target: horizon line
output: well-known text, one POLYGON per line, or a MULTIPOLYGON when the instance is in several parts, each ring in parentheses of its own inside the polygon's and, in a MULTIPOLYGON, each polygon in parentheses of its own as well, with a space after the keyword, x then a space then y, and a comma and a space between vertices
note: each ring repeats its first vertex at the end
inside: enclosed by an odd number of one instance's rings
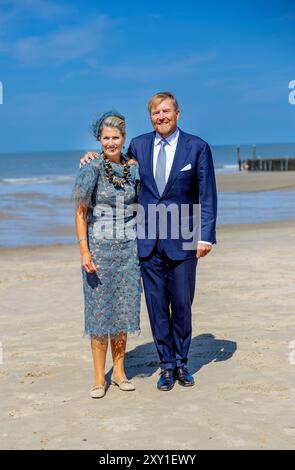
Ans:
MULTIPOLYGON (((22 154, 29 153, 35 153, 46 152, 50 153, 59 152, 69 152, 73 151, 77 152, 79 151, 84 152, 88 149, 78 148, 62 148, 64 149, 58 148, 60 149, 49 149, 27 150, 0 151, 0 155, 22 153, 22 154)), ((210 147, 230 147, 247 146, 272 145, 291 144, 295 145, 295 141, 282 141, 278 142, 268 142, 244 143, 246 142, 240 143, 217 144, 216 143, 212 144, 209 143, 210 147)))

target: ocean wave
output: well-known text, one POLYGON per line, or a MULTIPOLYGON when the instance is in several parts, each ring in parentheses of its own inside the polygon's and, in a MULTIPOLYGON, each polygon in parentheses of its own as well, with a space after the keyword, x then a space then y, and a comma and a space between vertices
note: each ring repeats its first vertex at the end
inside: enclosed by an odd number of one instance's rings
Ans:
POLYGON ((239 168, 240 167, 236 164, 227 164, 219 167, 215 167, 215 170, 216 174, 221 174, 234 173, 238 172, 239 168))
POLYGON ((47 176, 43 176, 23 178, 6 178, 0 179, 0 184, 23 185, 28 184, 32 185, 33 184, 50 184, 54 183, 58 184, 67 183, 73 183, 74 179, 74 177, 73 176, 63 175, 49 175, 47 176))

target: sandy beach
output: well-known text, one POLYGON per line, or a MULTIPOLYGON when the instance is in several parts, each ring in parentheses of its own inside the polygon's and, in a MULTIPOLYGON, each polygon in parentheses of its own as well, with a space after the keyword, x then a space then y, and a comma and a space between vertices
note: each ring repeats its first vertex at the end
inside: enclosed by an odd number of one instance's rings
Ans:
MULTIPOLYGON (((193 337, 190 352, 190 369, 196 379, 196 386, 187 390, 177 384, 171 392, 159 392, 156 388, 159 370, 157 357, 150 330, 145 303, 142 296, 141 335, 129 338, 125 369, 136 386, 136 391, 127 393, 111 386, 102 400, 94 400, 88 397, 93 378, 89 340, 83 337, 83 302, 79 253, 75 244, 10 248, 0 250, 1 341, 3 360, 0 365, 2 425, 0 435, 0 449, 266 449, 285 449, 295 447, 295 426, 292 412, 295 395, 295 347, 291 342, 295 340, 294 294, 295 250, 295 219, 257 224, 227 225, 218 227, 218 243, 209 256, 199 261, 197 273, 197 288, 193 308, 193 337)), ((290 173, 272 174, 218 175, 217 182, 220 191, 247 191, 294 188, 294 175, 290 173)), ((107 367, 109 381, 111 370, 111 359, 109 353, 107 367)))
POLYGON ((283 172, 278 171, 272 172, 250 172, 244 171, 234 174, 230 173, 226 174, 217 174, 216 180, 217 182, 218 191, 223 192, 247 192, 270 191, 288 191, 295 190, 295 171, 283 172))
MULTIPOLYGON (((187 390, 177 384, 171 392, 160 392, 155 388, 158 375, 157 358, 152 341, 144 300, 142 306, 142 335, 129 339, 126 363, 128 375, 133 378, 137 391, 127 394, 111 386, 103 400, 94 400, 88 396, 92 382, 92 366, 88 339, 83 338, 83 302, 77 246, 59 246, 7 249, 1 251, 1 337, 4 363, 0 365, 2 425, 0 435, 0 449, 269 449, 294 447, 295 428, 292 410, 295 397, 294 375, 295 367, 288 360, 290 342, 295 339, 294 294, 295 249, 294 242, 295 220, 251 226, 219 227, 218 244, 207 258, 200 260, 198 268, 197 293, 193 306, 193 336, 190 354, 190 368, 196 378, 196 387, 187 390)), ((108 357, 108 371, 112 364, 108 357)))

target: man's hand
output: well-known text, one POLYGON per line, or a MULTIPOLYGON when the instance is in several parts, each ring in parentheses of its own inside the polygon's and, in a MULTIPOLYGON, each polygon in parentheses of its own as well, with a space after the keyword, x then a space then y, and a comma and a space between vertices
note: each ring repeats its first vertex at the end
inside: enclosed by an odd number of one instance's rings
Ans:
POLYGON ((197 258, 203 257, 207 255, 212 249, 212 245, 205 244, 201 243, 199 243, 197 247, 197 255, 196 253, 197 258))
POLYGON ((80 160, 80 168, 91 161, 92 160, 96 158, 98 158, 98 152, 92 151, 84 154, 84 155, 80 160))

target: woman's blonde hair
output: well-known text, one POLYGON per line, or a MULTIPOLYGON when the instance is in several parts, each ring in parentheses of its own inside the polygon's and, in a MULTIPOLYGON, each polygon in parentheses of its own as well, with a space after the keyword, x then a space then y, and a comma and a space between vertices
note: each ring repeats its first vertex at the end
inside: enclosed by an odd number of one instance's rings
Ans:
POLYGON ((126 132, 125 129, 125 117, 119 113, 110 111, 109 111, 107 112, 106 112, 98 119, 92 124, 92 131, 96 139, 100 139, 101 134, 104 127, 110 127, 115 128, 119 130, 124 137, 126 132))

